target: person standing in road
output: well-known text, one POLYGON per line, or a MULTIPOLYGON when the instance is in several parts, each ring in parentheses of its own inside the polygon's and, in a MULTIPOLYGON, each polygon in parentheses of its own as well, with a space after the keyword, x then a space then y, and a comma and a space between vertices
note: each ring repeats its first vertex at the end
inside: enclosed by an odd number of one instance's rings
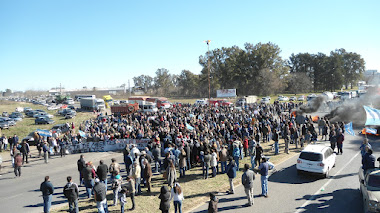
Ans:
POLYGON ((13 146, 17 146, 17 145, 19 141, 19 139, 17 135, 15 133, 13 139, 12 137, 13 145, 13 146))
POLYGON ((41 183, 40 188, 40 190, 42 193, 44 204, 44 213, 49 213, 51 205, 52 200, 52 196, 54 192, 54 188, 50 181, 50 180, 49 176, 46 176, 45 179, 45 181, 41 183))
POLYGON ((22 162, 24 165, 24 162, 28 163, 28 157, 30 150, 29 144, 24 140, 21 144, 21 150, 20 150, 23 156, 22 158, 22 162))
POLYGON ((72 182, 72 177, 70 176, 67 177, 67 182, 68 182, 64 187, 63 192, 64 196, 68 199, 69 207, 69 212, 72 213, 79 213, 78 201, 79 195, 79 190, 77 184, 72 182))
POLYGON ((47 144, 47 142, 44 143, 42 148, 43 148, 44 155, 44 159, 45 163, 48 163, 49 154, 48 151, 49 153, 49 148, 47 144))
POLYGON ((339 133, 337 137, 337 141, 338 153, 336 154, 343 154, 343 148, 342 150, 343 146, 344 139, 344 135, 341 130, 340 132, 339 130, 339 133))
POLYGON ((113 206, 116 206, 117 205, 119 192, 121 191, 122 181, 122 179, 118 172, 114 173, 116 174, 112 183, 112 187, 111 187, 113 191, 113 206))
POLYGON ((237 167, 235 162, 231 156, 229 156, 229 163, 226 170, 227 175, 229 179, 230 189, 228 192, 230 194, 234 194, 234 189, 233 180, 236 176, 236 173, 237 167))
POLYGON ((267 158, 263 157, 262 159, 262 163, 260 165, 258 169, 260 173, 261 177, 262 194, 261 195, 265 197, 268 197, 268 176, 269 166, 267 162, 267 158))
POLYGON ((104 184, 100 182, 100 181, 97 177, 95 180, 95 184, 93 188, 94 194, 94 200, 96 201, 97 205, 98 213, 108 213, 108 208, 106 196, 106 188, 104 184))
POLYGON ((105 184, 106 188, 107 186, 107 181, 108 167, 104 162, 103 160, 100 160, 99 165, 97 168, 97 169, 96 173, 100 181, 105 184))
POLYGON ((255 178, 254 172, 248 168, 250 167, 249 164, 245 164, 244 167, 244 172, 242 176, 242 184, 244 187, 244 189, 248 199, 248 206, 252 206, 254 204, 253 193, 253 182, 255 178))
POLYGON ((86 186, 87 197, 90 198, 93 193, 94 181, 95 176, 95 172, 91 165, 88 163, 87 163, 85 168, 83 168, 82 172, 84 184, 85 188, 86 186))
POLYGON ((77 166, 79 174, 80 180, 79 184, 82 185, 83 183, 83 176, 82 172, 83 170, 86 166, 85 160, 84 159, 84 155, 80 155, 80 159, 77 162, 77 166))
POLYGON ((124 156, 123 155, 124 159, 124 162, 126 169, 127 176, 130 176, 131 174, 133 164, 133 160, 130 154, 130 152, 126 147, 123 152, 124 156))
POLYGON ((16 178, 17 176, 20 177, 21 175, 21 169, 23 162, 23 160, 20 154, 21 153, 17 153, 14 161, 14 171, 16 178))
POLYGON ((337 137, 335 131, 332 131, 332 133, 330 137, 330 144, 331 148, 335 153, 335 148, 337 144, 337 137))

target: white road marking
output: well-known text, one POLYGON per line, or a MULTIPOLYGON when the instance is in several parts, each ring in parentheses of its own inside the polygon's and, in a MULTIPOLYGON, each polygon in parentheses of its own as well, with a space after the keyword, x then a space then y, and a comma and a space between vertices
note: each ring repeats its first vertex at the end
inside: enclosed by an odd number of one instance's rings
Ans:
POLYGON ((348 162, 331 178, 316 192, 300 207, 299 208, 295 213, 299 213, 304 210, 305 210, 304 207, 305 207, 311 203, 320 192, 321 194, 321 190, 326 188, 326 186, 330 184, 343 170, 344 169, 360 154, 360 151, 348 162))

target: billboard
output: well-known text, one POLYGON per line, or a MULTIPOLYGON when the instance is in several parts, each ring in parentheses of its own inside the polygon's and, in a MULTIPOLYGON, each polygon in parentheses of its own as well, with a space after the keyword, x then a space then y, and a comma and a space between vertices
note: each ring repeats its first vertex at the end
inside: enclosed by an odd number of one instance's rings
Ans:
POLYGON ((222 90, 217 90, 217 97, 220 98, 232 97, 236 97, 236 89, 220 89, 222 90))

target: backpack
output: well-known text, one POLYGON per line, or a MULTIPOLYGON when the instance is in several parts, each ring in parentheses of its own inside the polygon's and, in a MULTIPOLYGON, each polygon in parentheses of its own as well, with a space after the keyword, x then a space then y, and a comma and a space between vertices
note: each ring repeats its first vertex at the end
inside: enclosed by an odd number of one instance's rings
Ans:
POLYGON ((68 187, 67 184, 64 188, 63 192, 65 197, 69 200, 75 200, 76 198, 75 187, 77 187, 73 184, 70 184, 72 185, 68 187))

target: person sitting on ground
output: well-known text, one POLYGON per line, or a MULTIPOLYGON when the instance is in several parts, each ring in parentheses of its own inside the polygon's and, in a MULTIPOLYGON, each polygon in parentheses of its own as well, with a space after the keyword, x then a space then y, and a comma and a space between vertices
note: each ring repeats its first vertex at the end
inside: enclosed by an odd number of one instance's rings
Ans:
POLYGON ((219 200, 216 197, 214 193, 210 193, 210 199, 208 209, 208 213, 216 213, 218 212, 218 208, 217 205, 219 200))

